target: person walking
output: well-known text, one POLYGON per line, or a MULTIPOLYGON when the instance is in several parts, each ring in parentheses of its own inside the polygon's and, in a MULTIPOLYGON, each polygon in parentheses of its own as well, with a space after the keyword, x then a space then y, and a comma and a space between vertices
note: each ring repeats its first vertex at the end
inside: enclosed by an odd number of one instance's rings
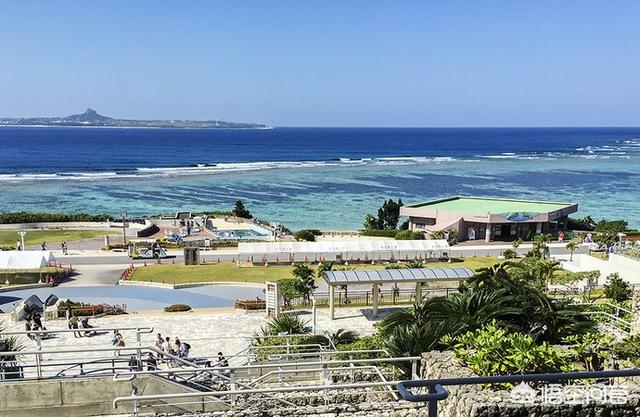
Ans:
POLYGON ((47 250, 46 241, 42 241, 44 242, 41 244, 42 251, 46 251, 47 250))
POLYGON ((162 345, 162 350, 167 353, 170 354, 172 354, 173 353, 171 347, 170 341, 170 337, 166 337, 163 342, 162 345))
MULTIPOLYGON (((69 328, 72 329, 77 329, 79 328, 78 323, 78 318, 73 315, 72 315, 69 321, 69 328)), ((74 336, 75 338, 82 337, 82 333, 78 332, 74 332, 74 336)))
MULTIPOLYGON (((115 347, 125 347, 125 342, 123 337, 118 330, 114 330, 112 340, 112 345, 115 347)), ((119 356, 119 350, 114 350, 114 356, 119 356)))
MULTIPOLYGON (((154 343, 154 346, 161 351, 163 351, 164 341, 164 339, 160 333, 159 334, 158 332, 157 337, 154 343)), ((162 358, 162 354, 160 353, 158 353, 158 358, 162 358)))

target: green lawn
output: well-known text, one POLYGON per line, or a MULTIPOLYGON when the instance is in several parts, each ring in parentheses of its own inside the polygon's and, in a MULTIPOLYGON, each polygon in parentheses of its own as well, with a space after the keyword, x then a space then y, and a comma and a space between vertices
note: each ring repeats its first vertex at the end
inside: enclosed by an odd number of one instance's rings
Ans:
MULTIPOLYGON (((209 264, 193 266, 188 266, 177 264, 168 264, 141 266, 136 268, 131 278, 132 280, 171 283, 208 282, 242 282, 261 283, 291 277, 292 270, 291 266, 254 266, 238 267, 231 261, 218 264, 209 264)), ((444 262, 440 263, 428 263, 425 265, 432 268, 441 267, 467 267, 473 269, 492 265, 499 261, 493 257, 477 257, 457 260, 451 263, 444 262)), ((382 269, 383 265, 362 264, 354 267, 357 269, 382 269)))
MULTIPOLYGON (((40 245, 44 240, 47 244, 54 243, 69 242, 94 237, 114 234, 116 232, 105 230, 36 230, 32 231, 27 231, 25 237, 25 246, 40 245)), ((3 231, 0 231, 0 246, 15 246, 19 238, 17 231, 3 231)), ((59 249, 58 247, 53 249, 59 249)))

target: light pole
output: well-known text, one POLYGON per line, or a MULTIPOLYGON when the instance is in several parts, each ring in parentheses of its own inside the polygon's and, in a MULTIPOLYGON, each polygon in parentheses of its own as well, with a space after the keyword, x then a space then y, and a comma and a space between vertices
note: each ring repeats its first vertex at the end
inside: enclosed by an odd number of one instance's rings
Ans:
POLYGON ((126 221, 127 213, 126 209, 122 209, 121 212, 122 221, 123 235, 123 242, 125 246, 127 244, 126 235, 126 221))
POLYGON ((18 234, 20 237, 20 250, 23 251, 25 250, 24 236, 26 235, 26 231, 25 230, 21 228, 18 234))

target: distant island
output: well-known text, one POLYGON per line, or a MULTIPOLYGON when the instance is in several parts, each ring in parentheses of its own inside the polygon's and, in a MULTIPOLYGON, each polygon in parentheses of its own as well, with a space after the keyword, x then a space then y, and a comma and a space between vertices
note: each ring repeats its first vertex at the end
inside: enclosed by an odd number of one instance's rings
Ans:
POLYGON ((72 115, 65 117, 40 117, 18 118, 0 118, 0 126, 53 126, 76 127, 126 127, 149 128, 193 128, 258 129, 264 129, 269 127, 263 124, 230 122, 218 120, 136 120, 111 118, 106 116, 101 115, 89 107, 84 113, 72 115))

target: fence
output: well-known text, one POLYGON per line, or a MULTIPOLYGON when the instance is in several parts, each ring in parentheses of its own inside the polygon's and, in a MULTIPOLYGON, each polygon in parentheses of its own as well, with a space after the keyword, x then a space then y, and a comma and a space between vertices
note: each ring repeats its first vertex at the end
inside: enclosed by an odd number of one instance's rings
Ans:
POLYGON ((12 332, 2 332, 2 336, 28 336, 36 342, 37 348, 33 350, 1 351, 0 356, 0 380, 63 378, 105 374, 109 375, 124 369, 130 369, 129 365, 132 356, 141 362, 145 348, 141 346, 141 335, 154 332, 152 327, 108 327, 106 328, 43 330, 12 332), (122 333, 135 332, 135 346, 129 347, 92 347, 90 351, 94 356, 78 361, 79 354, 85 354, 89 351, 85 348, 42 349, 42 341, 48 337, 66 333, 74 333, 78 334, 94 332, 107 333, 116 330, 122 333))
MULTIPOLYGON (((372 291, 368 290, 364 291, 360 290, 352 291, 341 289, 343 290, 336 291, 334 301, 337 306, 367 306, 372 305, 373 296, 372 291)), ((392 288, 390 289, 381 289, 379 292, 378 305, 386 305, 409 304, 416 302, 414 289, 404 289, 392 288)), ((422 294, 423 298, 431 298, 441 296, 447 296, 451 293, 459 292, 457 288, 448 287, 444 288, 422 288, 422 294)), ((315 292, 314 297, 316 301, 316 306, 321 307, 325 307, 329 305, 329 292, 315 292)), ((309 305, 309 301, 302 297, 297 297, 290 299, 285 299, 285 308, 309 305)))

